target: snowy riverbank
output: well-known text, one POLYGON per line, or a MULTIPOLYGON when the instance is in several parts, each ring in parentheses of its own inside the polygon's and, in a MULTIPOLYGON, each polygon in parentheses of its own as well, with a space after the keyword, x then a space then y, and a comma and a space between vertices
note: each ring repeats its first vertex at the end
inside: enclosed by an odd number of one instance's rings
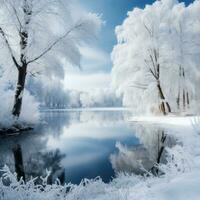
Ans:
MULTIPOLYGON (((193 125, 194 124, 200 123, 200 118, 199 118, 196 116, 177 116, 169 115, 167 116, 136 116, 129 119, 130 122, 134 122, 149 123, 159 124, 168 125, 181 126, 179 127, 185 126, 189 127, 193 125)), ((200 124, 199 125, 200 127, 200 124)))
POLYGON ((24 200, 33 200, 56 199, 65 200, 63 199, 72 200, 78 199, 85 200, 117 200, 115 199, 124 200, 200 200, 200 192, 199 188, 200 182, 200 136, 198 130, 200 133, 200 123, 198 124, 199 119, 196 117, 133 117, 131 121, 142 123, 155 123, 162 127, 169 128, 167 133, 173 135, 179 141, 176 146, 168 150, 168 165, 160 165, 160 169, 166 174, 160 177, 155 177, 151 175, 148 177, 144 177, 133 175, 123 175, 121 174, 110 183, 106 184, 99 179, 91 181, 87 180, 78 185, 79 186, 73 185, 60 186, 56 185, 47 185, 42 189, 38 186, 34 186, 33 181, 29 182, 25 185, 21 185, 14 179, 13 175, 9 173, 7 174, 11 179, 12 183, 10 187, 4 186, 0 181, 0 199, 5 200, 11 199, 24 200), (66 194, 65 190, 71 187, 70 192, 66 194))

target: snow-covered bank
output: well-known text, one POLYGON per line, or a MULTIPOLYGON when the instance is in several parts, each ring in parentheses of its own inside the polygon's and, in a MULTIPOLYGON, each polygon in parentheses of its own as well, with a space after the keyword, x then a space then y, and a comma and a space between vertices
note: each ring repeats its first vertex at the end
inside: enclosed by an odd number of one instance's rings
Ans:
MULTIPOLYGON (((0 87, 0 97, 1 95, 0 102, 0 129, 7 128, 11 128, 12 126, 15 122, 15 120, 11 113, 12 113, 12 108, 14 101, 14 91, 12 90, 8 90, 6 91, 0 87)), ((39 122, 40 117, 39 108, 39 104, 35 99, 34 97, 30 95, 30 94, 26 89, 24 92, 24 97, 23 101, 22 110, 20 117, 18 121, 19 124, 35 124, 39 122)))
POLYGON ((130 108, 120 107, 89 107, 83 108, 79 107, 81 108, 74 108, 58 109, 41 109, 41 112, 62 112, 66 111, 67 113, 67 111, 71 112, 72 111, 76 112, 87 111, 103 111, 101 112, 108 111, 131 111, 131 109, 130 108))
MULTIPOLYGON (((199 118, 191 117, 156 117, 154 118, 146 118, 150 122, 156 122, 158 124, 169 128, 168 133, 175 136, 180 141, 177 145, 170 149, 168 149, 168 163, 165 165, 160 165, 160 169, 166 174, 160 177, 155 177, 151 175, 148 177, 144 177, 133 175, 128 175, 121 174, 110 183, 108 184, 103 183, 100 179, 83 181, 80 185, 71 185, 71 184, 63 186, 57 185, 45 185, 41 191, 41 186, 35 186, 32 181, 31 181, 24 185, 20 185, 15 179, 13 175, 6 168, 7 174, 4 174, 10 178, 12 183, 10 187, 3 185, 0 180, 0 199, 5 200, 10 200, 14 199, 21 200, 42 200, 47 199, 74 200, 78 199, 85 200, 130 200, 195 200, 199 200, 200 194, 199 186, 200 182, 200 136, 198 133, 199 124, 195 123, 191 126, 189 121, 199 118), (68 190, 70 186, 70 192, 66 193, 68 190), (172 123, 174 127, 170 127, 172 123)), ((138 121, 143 122, 145 118, 138 118, 138 121)))
POLYGON ((129 120, 130 122, 134 122, 149 123, 170 125, 181 126, 191 126, 196 123, 200 122, 200 118, 199 120, 198 116, 184 116, 178 117, 180 116, 176 116, 170 115, 172 116, 137 116, 133 117, 130 119, 129 120))

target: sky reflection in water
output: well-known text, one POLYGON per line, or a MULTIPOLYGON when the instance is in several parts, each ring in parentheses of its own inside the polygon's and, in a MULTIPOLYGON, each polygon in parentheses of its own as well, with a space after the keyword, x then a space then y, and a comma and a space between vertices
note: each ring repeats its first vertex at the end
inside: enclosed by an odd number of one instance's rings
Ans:
POLYGON ((128 123, 125 119, 131 115, 128 111, 82 111, 78 112, 48 112, 42 114, 43 123, 37 126, 34 131, 18 136, 0 139, 0 166, 7 164, 14 171, 14 161, 12 153, 12 149, 15 144, 21 144, 26 177, 45 175, 45 168, 52 171, 52 181, 64 174, 65 182, 70 182, 78 184, 84 178, 95 178, 99 175, 105 182, 109 182, 115 176, 115 172, 123 171, 140 173, 139 164, 144 164, 148 168, 155 162, 158 151, 158 140, 159 130, 137 126, 128 123))

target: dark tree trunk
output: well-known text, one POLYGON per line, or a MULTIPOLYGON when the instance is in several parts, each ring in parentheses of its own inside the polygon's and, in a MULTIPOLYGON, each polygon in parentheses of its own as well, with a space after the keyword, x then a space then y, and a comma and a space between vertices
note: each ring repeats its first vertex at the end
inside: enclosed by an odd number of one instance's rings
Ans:
POLYGON ((190 104, 189 94, 187 91, 187 103, 188 109, 190 104))
POLYGON ((160 164, 161 158, 162 155, 165 147, 164 146, 165 141, 167 136, 164 134, 164 131, 162 131, 161 140, 157 142, 160 142, 158 144, 162 143, 161 144, 161 148, 159 144, 158 153, 157 160, 157 164, 160 164))
POLYGON ((61 184, 64 185, 65 181, 65 170, 63 168, 63 170, 59 177, 58 176, 59 179, 61 184))
POLYGON ((21 113, 22 101, 24 88, 25 84, 26 76, 26 71, 27 67, 25 64, 24 66, 19 68, 18 73, 18 78, 15 94, 14 104, 13 108, 12 113, 15 117, 19 117, 20 113, 21 113))
POLYGON ((181 88, 181 84, 180 86, 181 82, 180 84, 182 74, 181 73, 181 66, 179 66, 179 77, 178 90, 178 95, 177 99, 176 103, 177 101, 177 107, 179 111, 180 109, 180 98, 181 88))
POLYGON ((178 93, 177 102, 176 100, 177 103, 177 107, 179 111, 180 108, 180 93, 178 93))
POLYGON ((156 160, 156 164, 153 164, 155 165, 151 168, 150 172, 151 171, 154 176, 160 176, 158 175, 164 173, 159 169, 158 165, 161 163, 161 159, 164 151, 165 149, 165 143, 167 136, 168 135, 165 135, 164 131, 162 131, 161 135, 161 139, 160 137, 160 133, 158 131, 158 154, 156 160))
POLYGON ((21 52, 20 59, 21 63, 19 67, 18 65, 18 78, 17 85, 15 93, 15 99, 13 108, 12 113, 15 117, 19 117, 20 113, 21 113, 22 101, 24 88, 25 84, 27 67, 28 64, 26 58, 27 49, 29 36, 28 31, 29 26, 32 14, 32 8, 30 3, 26 0, 23 1, 23 6, 24 18, 25 20, 23 25, 22 28, 19 33, 20 37, 20 46, 21 52))
POLYGON ((162 101, 160 106, 159 106, 163 114, 166 115, 166 114, 171 112, 171 108, 168 102, 166 102, 164 95, 164 94, 161 87, 159 82, 158 81, 157 86, 159 94, 159 96, 161 100, 162 101))
POLYGON ((185 91, 185 89, 183 89, 183 108, 185 111, 186 104, 185 91))
POLYGON ((18 143, 12 150, 13 150, 13 152, 15 163, 15 170, 17 174, 17 176, 18 182, 22 177, 25 182, 25 173, 23 164, 23 160, 21 147, 18 143))
POLYGON ((168 102, 166 102, 166 105, 169 113, 171 113, 171 108, 168 102))

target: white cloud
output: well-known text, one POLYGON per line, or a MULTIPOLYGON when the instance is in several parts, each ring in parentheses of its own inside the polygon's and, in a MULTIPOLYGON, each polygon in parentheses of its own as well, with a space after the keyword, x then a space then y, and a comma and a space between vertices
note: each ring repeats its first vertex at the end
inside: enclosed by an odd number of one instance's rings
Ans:
POLYGON ((91 46, 85 45, 80 47, 80 52, 82 56, 81 69, 81 70, 77 68, 72 66, 68 63, 64 61, 63 60, 63 64, 67 67, 65 67, 66 71, 65 73, 66 75, 64 81, 65 88, 68 89, 81 91, 85 91, 89 92, 93 89, 101 89, 110 87, 111 80, 110 71, 111 62, 109 54, 96 46, 91 46))
POLYGON ((110 74, 104 73, 86 74, 76 73, 78 74, 71 73, 73 74, 69 74, 65 77, 64 84, 67 89, 72 89, 82 91, 90 91, 93 89, 101 89, 106 88, 110 86, 111 79, 110 74))
POLYGON ((98 71, 108 71, 109 68, 110 70, 111 62, 110 56, 108 53, 101 49, 97 47, 91 46, 81 46, 80 48, 80 52, 82 56, 81 65, 81 66, 83 69, 83 70, 91 72, 98 71))
POLYGON ((82 46, 81 48, 80 46, 80 50, 82 57, 83 55, 83 59, 86 59, 93 60, 103 63, 108 63, 110 61, 110 57, 109 54, 108 54, 102 50, 98 48, 94 47, 86 46, 82 46))
POLYGON ((101 89, 110 87, 111 79, 110 75, 111 67, 112 63, 111 62, 110 54, 103 49, 100 48, 98 44, 94 44, 92 45, 82 44, 79 48, 81 56, 81 70, 77 67, 72 66, 72 65, 65 60, 63 60, 63 65, 65 65, 65 74, 64 84, 66 89, 76 90, 81 91, 90 91, 93 89, 101 89))

